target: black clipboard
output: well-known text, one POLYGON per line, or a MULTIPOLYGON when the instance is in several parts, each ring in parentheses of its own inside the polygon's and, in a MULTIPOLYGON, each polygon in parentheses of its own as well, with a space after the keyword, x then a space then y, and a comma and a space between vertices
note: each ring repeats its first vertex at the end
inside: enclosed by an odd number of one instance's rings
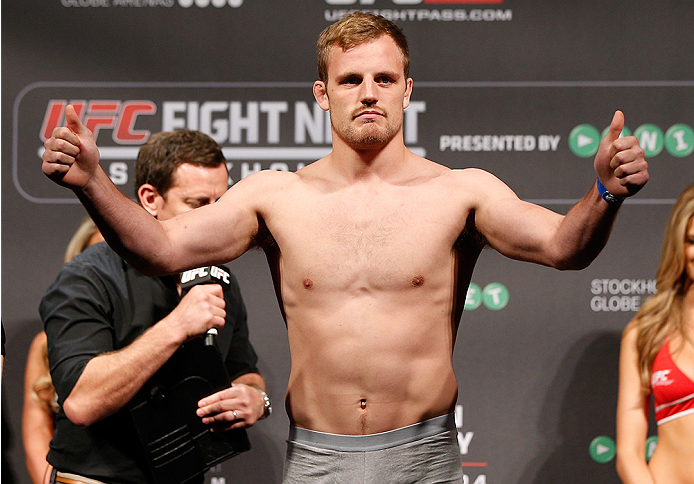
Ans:
POLYGON ((203 398, 230 386, 230 380, 218 349, 204 344, 203 338, 196 338, 180 347, 169 360, 143 387, 131 403, 130 411, 152 475, 156 484, 184 484, 197 476, 201 476, 210 468, 251 448, 245 428, 213 433, 195 413, 198 407, 197 402, 203 398))

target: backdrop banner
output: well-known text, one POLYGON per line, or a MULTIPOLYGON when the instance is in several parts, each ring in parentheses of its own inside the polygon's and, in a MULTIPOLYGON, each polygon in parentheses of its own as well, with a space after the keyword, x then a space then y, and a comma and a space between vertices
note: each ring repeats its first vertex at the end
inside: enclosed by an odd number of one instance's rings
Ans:
MULTIPOLYGON (((223 146, 232 184, 261 169, 294 171, 331 152, 330 117, 316 105, 311 89, 316 73, 315 42, 321 30, 351 10, 369 10, 393 20, 404 29, 410 41, 414 92, 404 119, 404 142, 416 153, 453 168, 478 167, 494 173, 524 199, 564 213, 595 184, 593 157, 616 108, 626 113, 625 133, 637 135, 649 161, 651 180, 643 190, 624 203, 608 245, 587 270, 566 273, 508 259, 484 249, 470 284, 453 357, 459 386, 456 418, 466 484, 619 483, 614 467, 619 342, 622 329, 656 287, 654 278, 666 219, 679 192, 694 181, 694 3, 689 0, 652 1, 386 0, 7 0, 2 2, 2 320, 8 342, 2 383, 3 481, 30 484, 21 443, 23 380, 29 342, 42 328, 37 309, 41 296, 59 271, 65 246, 86 213, 73 193, 50 182, 40 170, 43 142, 64 120, 65 105, 72 103, 96 135, 103 168, 126 195, 133 198, 133 168, 138 149, 155 132, 181 128, 200 129, 223 146)), ((252 449, 216 467, 206 474, 206 484, 280 483, 289 423, 282 404, 291 366, 285 329, 263 252, 253 250, 228 265, 240 283, 249 316, 249 329, 276 412, 247 431, 252 449)))

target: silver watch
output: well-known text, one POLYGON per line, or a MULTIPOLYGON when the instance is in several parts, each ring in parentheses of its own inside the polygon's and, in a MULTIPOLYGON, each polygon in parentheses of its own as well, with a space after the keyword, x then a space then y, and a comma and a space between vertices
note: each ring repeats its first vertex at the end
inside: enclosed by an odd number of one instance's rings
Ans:
POLYGON ((265 391, 260 390, 264 403, 264 412, 262 416, 258 419, 260 420, 264 419, 271 415, 272 411, 272 408, 271 401, 268 395, 265 391))

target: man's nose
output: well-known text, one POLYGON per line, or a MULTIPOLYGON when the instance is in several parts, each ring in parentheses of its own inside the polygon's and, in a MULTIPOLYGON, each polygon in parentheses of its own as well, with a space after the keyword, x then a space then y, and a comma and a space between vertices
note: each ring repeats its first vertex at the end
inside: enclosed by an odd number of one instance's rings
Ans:
POLYGON ((365 80, 362 84, 362 98, 361 102, 366 105, 370 106, 374 105, 377 101, 377 84, 373 81, 369 81, 365 80))

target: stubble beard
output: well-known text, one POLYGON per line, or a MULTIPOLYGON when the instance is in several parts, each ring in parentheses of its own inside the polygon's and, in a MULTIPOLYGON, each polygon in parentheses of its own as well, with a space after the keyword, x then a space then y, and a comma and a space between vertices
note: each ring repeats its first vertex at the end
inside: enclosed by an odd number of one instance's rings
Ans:
POLYGON ((388 144, 396 135, 400 128, 397 124, 388 122, 382 129, 375 121, 365 122, 359 127, 349 122, 345 122, 338 126, 334 122, 331 116, 331 123, 334 133, 344 141, 347 145, 356 150, 369 150, 381 148, 388 144))

